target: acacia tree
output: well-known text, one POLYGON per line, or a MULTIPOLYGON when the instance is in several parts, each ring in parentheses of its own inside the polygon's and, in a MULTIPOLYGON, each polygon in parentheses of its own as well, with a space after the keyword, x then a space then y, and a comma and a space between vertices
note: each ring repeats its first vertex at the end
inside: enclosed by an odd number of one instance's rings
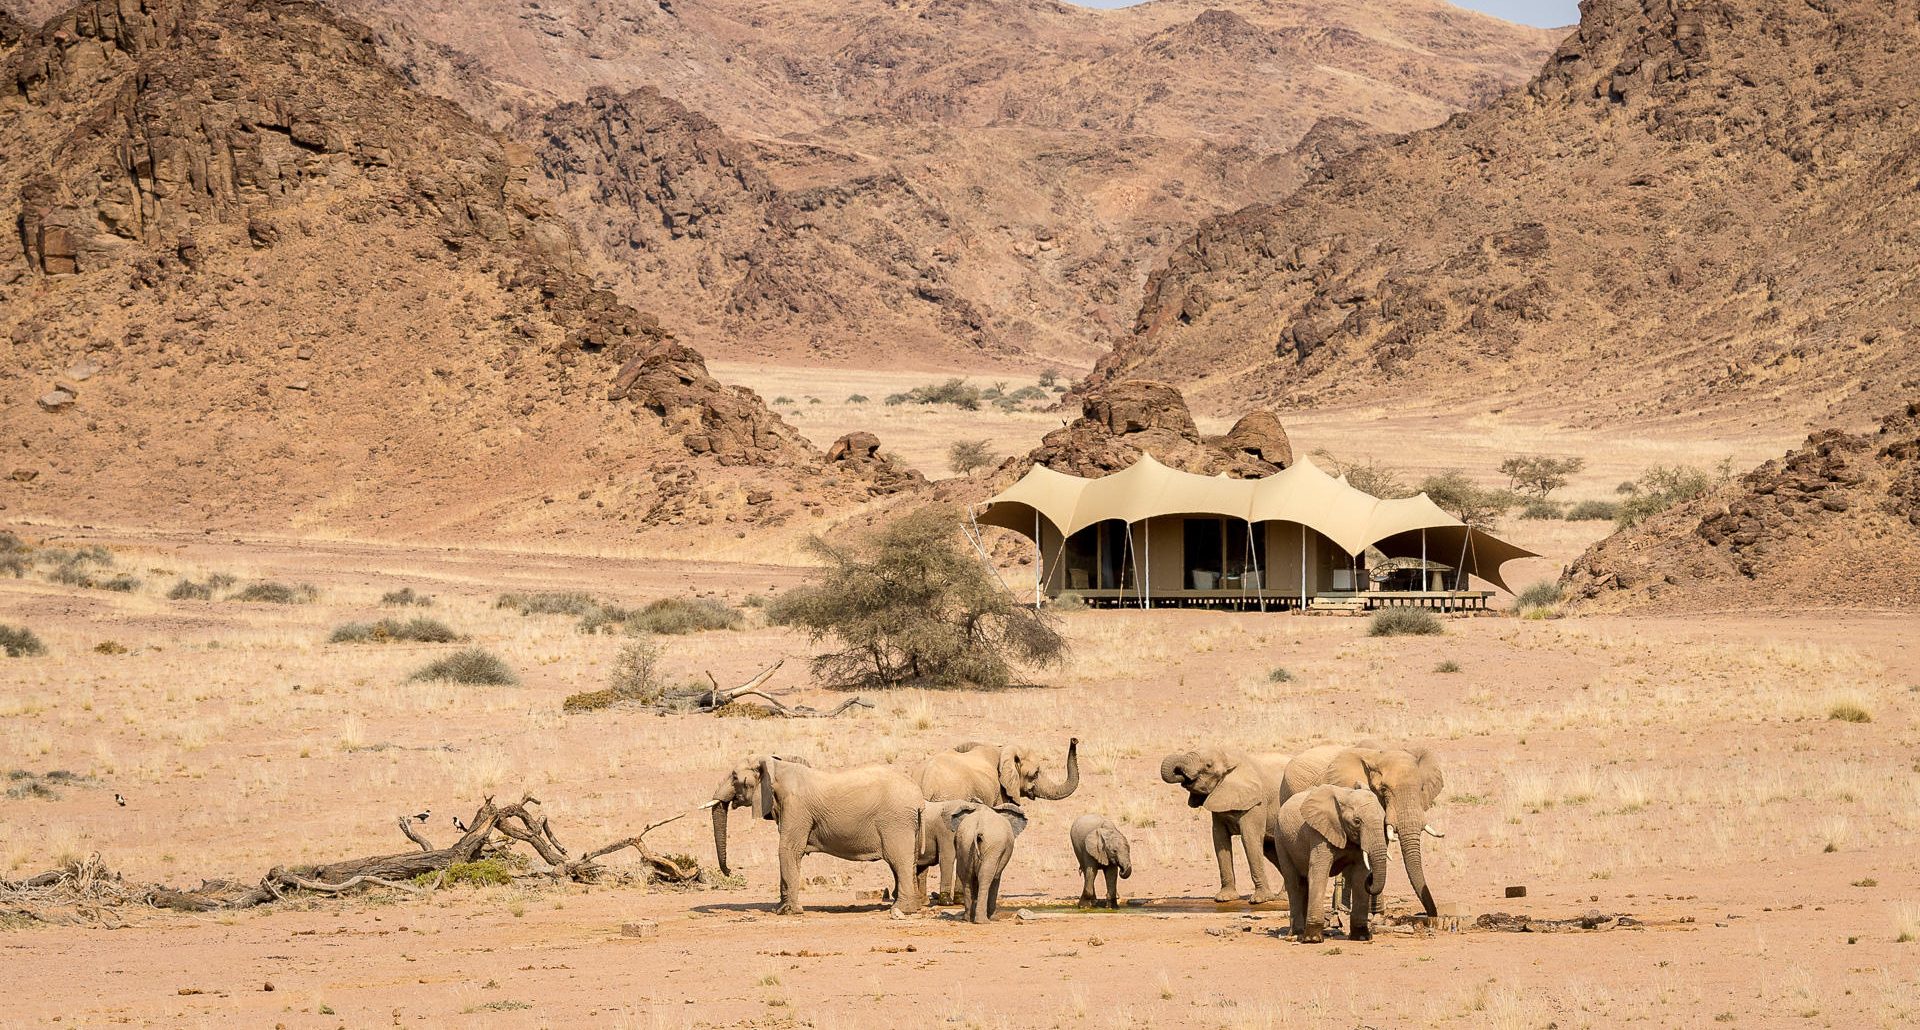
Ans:
POLYGON ((987 441, 983 440, 957 440, 950 446, 948 457, 950 467, 959 475, 967 475, 992 463, 994 458, 987 441))
POLYGON ((1527 493, 1544 500, 1554 491, 1566 485, 1570 476, 1585 468, 1585 459, 1579 457, 1557 458, 1544 455, 1517 455, 1506 458, 1499 467, 1499 471, 1508 477, 1510 488, 1517 492, 1527 493))
POLYGON ((836 686, 957 685, 1006 686, 1020 667, 1052 667, 1064 660, 1067 646, 1049 617, 1017 602, 975 556, 959 544, 960 513, 949 506, 932 506, 912 512, 862 537, 846 540, 814 537, 810 548, 827 563, 820 581, 787 591, 768 606, 774 622, 804 628, 815 642, 832 638, 839 648, 813 658, 815 677, 836 686))

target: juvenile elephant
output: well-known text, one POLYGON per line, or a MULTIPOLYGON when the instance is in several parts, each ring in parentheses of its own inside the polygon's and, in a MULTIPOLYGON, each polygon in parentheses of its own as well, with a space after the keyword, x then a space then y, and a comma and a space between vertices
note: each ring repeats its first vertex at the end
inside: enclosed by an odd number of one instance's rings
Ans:
POLYGON ((1426 824, 1429 808, 1437 801, 1445 785, 1437 756, 1426 749, 1398 750, 1330 745, 1306 750, 1289 763, 1283 776, 1282 797, 1287 798, 1315 785, 1370 788, 1385 809, 1388 826, 1396 834, 1410 884, 1428 916, 1437 916, 1437 908, 1424 871, 1421 852, 1423 833, 1441 836, 1426 824))
POLYGON ((990 922, 998 907, 998 894, 1002 875, 1011 858, 1015 839, 1027 825, 1026 813, 1017 805, 1005 804, 990 808, 977 803, 967 803, 950 812, 948 818, 954 830, 957 871, 965 917, 970 923, 990 922))
POLYGON ((1320 943, 1324 938, 1328 878, 1344 873, 1349 892, 1354 899, 1348 938, 1354 941, 1371 940, 1367 919, 1372 906, 1364 897, 1377 898, 1384 886, 1387 856, 1386 815, 1376 796, 1370 790, 1320 785, 1295 794, 1273 812, 1267 839, 1288 896, 1291 929, 1297 942, 1320 943))
POLYGON ((1130 878, 1132 870, 1129 841, 1109 818, 1097 814, 1085 814, 1076 819, 1070 827, 1070 841, 1083 876, 1083 890, 1079 900, 1080 907, 1096 906, 1096 873, 1103 873, 1106 880, 1109 907, 1117 909, 1117 879, 1130 878))
MULTIPOLYGON (((916 859, 916 890, 923 899, 927 896, 925 882, 927 869, 937 867, 947 870, 949 879, 955 866, 954 829, 947 816, 959 808, 978 803, 964 800, 937 801, 924 804, 920 825, 918 853, 916 859)), ((953 904, 952 897, 944 892, 934 899, 934 904, 953 904)))
POLYGON ((1214 900, 1229 903, 1239 897, 1232 857, 1232 838, 1240 836, 1254 887, 1251 903, 1258 905, 1279 897, 1260 857, 1271 809, 1278 804, 1282 778, 1290 760, 1288 756, 1275 753, 1248 753, 1217 747, 1210 747, 1166 755, 1161 764, 1162 781, 1180 784, 1189 792, 1189 807, 1203 807, 1211 814, 1212 840, 1219 871, 1220 889, 1214 900))
MULTIPOLYGON (((1077 738, 1071 738, 1066 758, 1064 779, 1048 775, 1045 761, 1036 749, 1022 745, 1003 745, 969 742, 931 756, 919 772, 919 785, 927 802, 971 801, 991 806, 1019 803, 1027 799, 1060 800, 1071 796, 1079 785, 1077 738)), ((940 856, 939 898, 950 902, 955 892, 955 869, 950 856, 940 856)))
POLYGON ((803 911, 799 896, 801 859, 816 851, 850 861, 885 861, 895 878, 892 916, 898 918, 920 910, 925 896, 914 891, 914 871, 923 801, 915 784, 889 767, 875 765, 837 771, 816 770, 800 762, 768 756, 730 772, 717 788, 712 801, 717 859, 725 873, 726 808, 737 806, 744 791, 760 818, 777 822, 779 842, 780 895, 779 914, 797 914, 803 911))

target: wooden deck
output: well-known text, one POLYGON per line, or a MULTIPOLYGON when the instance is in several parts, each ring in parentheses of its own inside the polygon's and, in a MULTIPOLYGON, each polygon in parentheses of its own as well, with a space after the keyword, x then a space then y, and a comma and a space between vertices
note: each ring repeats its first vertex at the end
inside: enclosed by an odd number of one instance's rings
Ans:
MULTIPOLYGON (((1308 611, 1368 611, 1389 607, 1417 607, 1444 612, 1488 610, 1492 591, 1365 591, 1361 592, 1323 592, 1311 595, 1306 606, 1308 611)), ((1199 591, 1195 590, 1165 591, 1157 590, 1152 593, 1151 606, 1155 608, 1192 608, 1231 611, 1296 611, 1302 608, 1299 594, 1255 594, 1232 590, 1199 591)), ((1146 605, 1140 593, 1132 590, 1079 590, 1066 592, 1077 594, 1087 606, 1095 608, 1140 608, 1146 605)))

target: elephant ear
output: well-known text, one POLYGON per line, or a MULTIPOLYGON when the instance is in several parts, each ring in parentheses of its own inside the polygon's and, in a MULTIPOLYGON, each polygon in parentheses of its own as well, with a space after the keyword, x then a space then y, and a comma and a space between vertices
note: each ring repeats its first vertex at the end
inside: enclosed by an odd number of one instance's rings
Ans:
POLYGON ((958 833, 961 821, 969 814, 983 807, 977 803, 968 802, 956 805, 947 810, 945 819, 950 832, 958 833))
POLYGON ((1437 756, 1425 748, 1416 748, 1412 753, 1420 773, 1419 786, 1422 809, 1430 807, 1438 801, 1444 789, 1444 779, 1437 756))
POLYGON ((1028 823, 1027 815, 1021 806, 1014 804, 1004 804, 996 806, 994 810, 1004 816, 1010 825, 1015 836, 1019 836, 1024 830, 1028 823))
POLYGON ((998 770, 999 785, 1004 798, 1011 802, 1021 798, 1024 784, 1016 749, 1004 746, 1000 751, 998 770))
POLYGON ((1247 811, 1268 800, 1267 792, 1256 767, 1249 762, 1241 761, 1234 765, 1207 797, 1204 807, 1207 811, 1217 813, 1247 811))
POLYGON ((773 781, 775 766, 781 759, 771 757, 761 759, 759 766, 759 778, 756 806, 756 812, 763 820, 775 820, 777 815, 777 802, 773 781))
POLYGON ((1337 787, 1374 789, 1369 766, 1362 752, 1356 749, 1347 749, 1336 756, 1329 765, 1322 782, 1337 787))
POLYGON ((1340 814, 1334 790, 1323 788, 1315 790, 1305 797, 1302 808, 1305 823, 1324 837, 1336 849, 1344 849, 1347 845, 1347 833, 1340 814))

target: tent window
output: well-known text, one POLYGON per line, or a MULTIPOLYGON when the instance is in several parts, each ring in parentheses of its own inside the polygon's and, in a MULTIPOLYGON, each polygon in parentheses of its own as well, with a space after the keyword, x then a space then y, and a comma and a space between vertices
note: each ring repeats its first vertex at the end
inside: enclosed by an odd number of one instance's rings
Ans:
POLYGON ((1069 590, 1084 590, 1093 588, 1098 562, 1098 541, 1095 527, 1089 527, 1073 534, 1066 542, 1065 555, 1066 570, 1065 588, 1069 590))
POLYGON ((1267 534, 1257 529, 1253 534, 1251 550, 1248 545, 1248 525, 1241 521, 1228 521, 1225 525, 1226 533, 1224 559, 1224 568, 1228 576, 1243 576, 1268 568, 1267 553, 1267 534))
POLYGON ((1065 590, 1104 590, 1127 589, 1131 588, 1132 564, 1128 551, 1126 524, 1119 520, 1109 520, 1078 531, 1067 539, 1065 551, 1065 590))
POLYGON ((1223 567, 1223 546, 1222 519, 1188 517, 1183 520, 1184 563, 1187 575, 1186 588, 1202 590, 1218 589, 1223 567))

